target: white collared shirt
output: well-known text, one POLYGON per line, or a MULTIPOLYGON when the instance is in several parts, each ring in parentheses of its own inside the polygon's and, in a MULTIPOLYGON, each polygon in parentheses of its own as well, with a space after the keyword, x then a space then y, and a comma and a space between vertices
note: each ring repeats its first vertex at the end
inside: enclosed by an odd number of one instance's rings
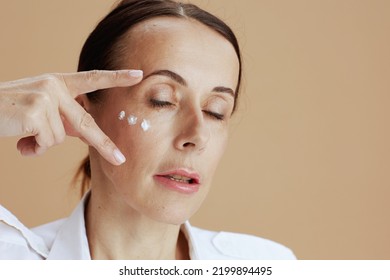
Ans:
MULTIPOLYGON (((91 258, 86 231, 84 215, 85 196, 73 212, 68 218, 63 219, 31 229, 26 228, 12 213, 0 205, 0 259, 5 259, 12 260, 19 259, 76 260, 90 260, 91 258)), ((217 260, 226 259, 296 259, 291 250, 278 243, 265 239, 249 235, 236 233, 208 231, 194 227, 187 221, 182 225, 181 229, 188 241, 190 254, 190 259, 213 259, 217 260)))

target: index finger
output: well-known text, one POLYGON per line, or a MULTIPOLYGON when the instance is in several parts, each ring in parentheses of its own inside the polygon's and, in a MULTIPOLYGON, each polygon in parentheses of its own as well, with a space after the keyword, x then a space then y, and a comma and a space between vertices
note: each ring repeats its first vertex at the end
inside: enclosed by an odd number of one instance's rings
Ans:
POLYGON ((80 138, 85 141, 88 145, 92 146, 108 161, 115 165, 119 165, 123 163, 126 159, 114 143, 110 139, 98 126, 91 115, 84 110, 73 98, 72 100, 73 104, 63 105, 62 111, 65 117, 67 123, 71 126, 72 130, 72 135, 80 138))
POLYGON ((107 70, 93 70, 91 71, 87 71, 74 73, 58 74, 60 79, 63 81, 69 92, 73 98, 81 94, 95 91, 101 89, 116 87, 122 87, 131 86, 137 84, 141 79, 143 75, 143 70, 117 70, 113 71, 107 70))

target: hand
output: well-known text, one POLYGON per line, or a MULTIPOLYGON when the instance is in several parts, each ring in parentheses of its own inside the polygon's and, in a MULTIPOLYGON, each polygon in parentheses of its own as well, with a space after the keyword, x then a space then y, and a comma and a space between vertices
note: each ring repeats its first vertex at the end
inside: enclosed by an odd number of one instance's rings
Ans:
POLYGON ((52 146, 63 142, 66 135, 78 137, 88 144, 92 146, 107 160, 115 165, 121 165, 126 159, 113 142, 102 131, 97 125, 90 114, 85 111, 75 99, 78 95, 106 88, 131 86, 141 81, 142 77, 142 71, 131 70, 105 71, 95 70, 83 72, 64 74, 47 74, 40 76, 13 81, 0 83, 0 136, 24 136, 17 142, 17 147, 22 155, 40 155, 52 146))

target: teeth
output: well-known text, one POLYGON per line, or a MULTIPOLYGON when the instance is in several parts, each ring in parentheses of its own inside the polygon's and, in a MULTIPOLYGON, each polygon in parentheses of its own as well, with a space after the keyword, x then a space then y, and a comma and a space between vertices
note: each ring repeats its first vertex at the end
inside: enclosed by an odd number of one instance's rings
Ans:
POLYGON ((179 175, 169 175, 168 177, 172 180, 180 182, 185 182, 187 183, 193 180, 190 178, 179 175))

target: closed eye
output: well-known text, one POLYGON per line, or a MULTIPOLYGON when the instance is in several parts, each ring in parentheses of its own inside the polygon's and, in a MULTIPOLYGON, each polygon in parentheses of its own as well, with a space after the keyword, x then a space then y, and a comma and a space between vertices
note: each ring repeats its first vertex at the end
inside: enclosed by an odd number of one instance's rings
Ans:
POLYGON ((157 107, 161 108, 164 107, 173 106, 174 104, 167 101, 163 101, 155 99, 150 99, 150 102, 153 107, 157 107))
MULTIPOLYGON (((160 108, 174 106, 174 104, 170 102, 166 101, 159 100, 155 99, 150 99, 150 102, 152 106, 156 108, 160 108)), ((219 121, 220 121, 224 120, 225 116, 222 114, 206 110, 202 111, 211 117, 219 121)))
POLYGON ((205 111, 203 112, 210 116, 216 119, 217 120, 221 121, 225 119, 223 118, 226 117, 222 114, 217 113, 215 112, 209 111, 205 111))

